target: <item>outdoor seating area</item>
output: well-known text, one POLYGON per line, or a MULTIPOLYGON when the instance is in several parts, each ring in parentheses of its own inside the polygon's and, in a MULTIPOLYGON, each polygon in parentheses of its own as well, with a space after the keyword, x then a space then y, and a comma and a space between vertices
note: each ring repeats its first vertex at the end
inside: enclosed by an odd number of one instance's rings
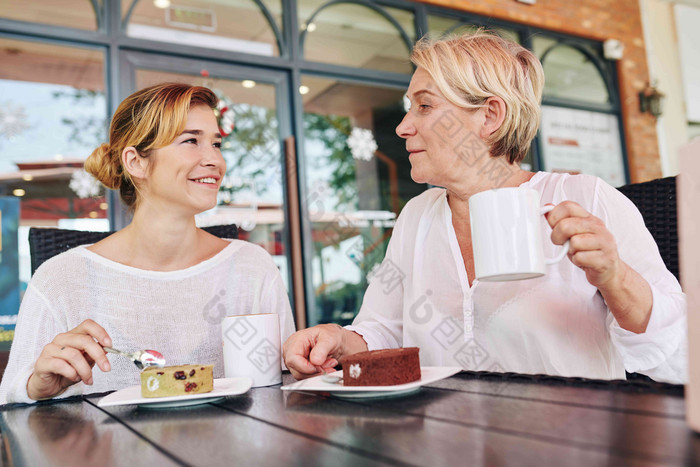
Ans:
POLYGON ((225 0, 2 0, 0 10, 0 467, 291 465, 374 466, 700 466, 700 216, 700 54, 700 0, 225 0))

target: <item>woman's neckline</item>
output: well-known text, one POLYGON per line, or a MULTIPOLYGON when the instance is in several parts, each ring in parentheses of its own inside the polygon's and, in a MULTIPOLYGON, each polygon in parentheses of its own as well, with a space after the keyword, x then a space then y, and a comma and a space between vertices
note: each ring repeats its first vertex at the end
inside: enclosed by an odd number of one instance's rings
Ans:
POLYGON ((88 249, 92 244, 83 245, 76 247, 76 250, 86 257, 101 264, 120 271, 132 274, 164 277, 194 274, 202 270, 219 263, 225 257, 238 250, 243 242, 237 242, 230 239, 223 239, 230 243, 214 255, 194 265, 185 268, 167 271, 152 270, 139 268, 121 263, 108 258, 88 249))

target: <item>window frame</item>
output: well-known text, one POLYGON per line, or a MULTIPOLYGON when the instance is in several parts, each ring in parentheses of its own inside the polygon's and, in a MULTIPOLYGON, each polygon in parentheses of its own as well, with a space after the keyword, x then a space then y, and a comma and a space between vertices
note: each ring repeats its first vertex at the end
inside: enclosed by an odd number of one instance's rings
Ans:
MULTIPOLYGON (((411 76, 407 74, 357 68, 305 60, 303 56, 303 38, 299 27, 298 0, 282 0, 282 24, 276 30, 280 55, 271 57, 126 37, 121 4, 132 0, 87 0, 87 7, 96 8, 98 31, 90 31, 0 18, 0 35, 9 38, 83 47, 97 47, 105 51, 105 80, 108 116, 112 114, 126 92, 124 86, 128 79, 126 68, 121 61, 125 52, 156 53, 164 57, 196 59, 258 69, 263 73, 267 70, 286 73, 286 85, 289 90, 297 90, 301 84, 302 75, 313 75, 340 81, 396 88, 407 88, 411 76)), ((502 27, 518 33, 522 46, 532 49, 531 37, 535 34, 541 34, 584 47, 593 47, 602 52, 602 42, 587 39, 454 9, 405 0, 328 0, 317 12, 336 4, 360 4, 385 13, 387 7, 410 11, 414 16, 415 37, 419 38, 428 32, 428 15, 435 15, 455 19, 466 23, 488 27, 502 27)), ((305 292, 304 303, 306 314, 316 313, 312 280, 307 275, 311 269, 311 228, 305 201, 307 196, 304 156, 303 107, 302 96, 297 92, 289 92, 286 101, 280 104, 289 106, 291 134, 295 137, 296 163, 296 181, 298 192, 298 210, 301 229, 303 283, 305 292)), ((629 181, 629 165, 625 131, 620 100, 618 72, 614 62, 603 60, 601 69, 605 72, 604 79, 611 93, 611 106, 607 108, 568 100, 545 98, 542 104, 607 113, 617 115, 626 181, 629 181)), ((109 207, 108 212, 111 228, 116 229, 125 226, 127 216, 116 191, 109 191, 107 195, 109 207)), ((542 166, 540 133, 532 146, 534 172, 542 166)), ((264 6, 266 0, 253 0, 256 4, 264 6)), ((268 11, 266 17, 271 24, 275 24, 268 11)))

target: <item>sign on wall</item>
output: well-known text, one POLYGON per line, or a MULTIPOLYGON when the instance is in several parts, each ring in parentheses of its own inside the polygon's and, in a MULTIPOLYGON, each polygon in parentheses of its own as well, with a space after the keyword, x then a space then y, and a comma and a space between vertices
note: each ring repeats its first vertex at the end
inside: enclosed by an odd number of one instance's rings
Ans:
POLYGON ((13 332, 20 301, 20 291, 18 249, 19 201, 18 197, 0 197, 0 230, 1 234, 0 253, 0 343, 12 339, 13 332))
POLYGON ((700 20, 700 7, 687 5, 674 4, 676 32, 680 57, 679 63, 683 80, 687 118, 690 122, 700 122, 700 58, 698 53, 700 41, 700 30, 697 25, 700 20))
POLYGON ((623 185, 627 182, 625 175, 618 120, 617 116, 603 113, 549 106, 542 106, 541 138, 542 158, 545 171, 580 173, 598 176, 615 187, 623 185))

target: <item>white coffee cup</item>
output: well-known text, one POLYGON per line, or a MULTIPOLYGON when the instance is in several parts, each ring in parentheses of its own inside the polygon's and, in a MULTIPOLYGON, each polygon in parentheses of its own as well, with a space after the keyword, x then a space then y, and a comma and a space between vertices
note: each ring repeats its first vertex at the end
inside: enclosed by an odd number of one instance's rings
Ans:
POLYGON ((279 318, 278 314, 252 314, 225 317, 222 322, 224 369, 225 377, 249 377, 253 380, 252 387, 267 386, 281 383, 281 351, 279 318))
POLYGON ((546 272, 546 266, 558 262, 566 256, 569 246, 568 240, 555 257, 550 259, 544 257, 543 248, 544 240, 542 231, 543 214, 552 210, 555 206, 540 207, 539 194, 536 190, 524 188, 501 188, 478 193, 470 197, 469 202, 472 242, 476 278, 481 281, 507 281, 533 278, 543 276, 546 272))

